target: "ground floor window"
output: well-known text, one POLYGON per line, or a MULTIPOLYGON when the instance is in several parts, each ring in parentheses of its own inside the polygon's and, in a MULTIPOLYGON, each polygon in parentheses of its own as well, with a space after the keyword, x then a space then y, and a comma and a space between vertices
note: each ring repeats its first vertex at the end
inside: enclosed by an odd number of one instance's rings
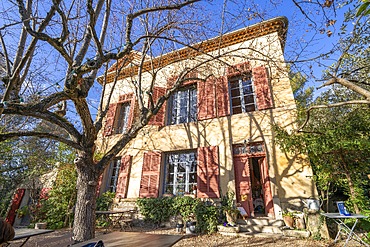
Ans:
POLYGON ((108 172, 108 178, 107 187, 107 191, 114 192, 116 192, 117 186, 117 182, 118 180, 121 163, 121 158, 115 158, 110 164, 108 172))
POLYGON ((192 194, 196 194, 197 178, 197 157, 195 151, 189 151, 187 152, 171 153, 166 155, 165 173, 164 186, 164 193, 170 193, 174 195, 181 196, 188 193, 192 194))

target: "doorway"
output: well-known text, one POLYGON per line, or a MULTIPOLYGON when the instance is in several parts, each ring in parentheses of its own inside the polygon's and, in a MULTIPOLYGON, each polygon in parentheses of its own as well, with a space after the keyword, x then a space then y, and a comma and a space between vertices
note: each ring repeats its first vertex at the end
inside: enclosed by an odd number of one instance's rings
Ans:
MULTIPOLYGON (((265 154, 263 147, 257 149, 249 147, 240 149, 238 149, 238 153, 234 151, 233 159, 234 165, 236 192, 236 197, 237 203, 245 209, 249 217, 266 217, 264 216, 274 217, 273 203, 271 190, 270 179, 268 173, 268 167, 265 154), (251 153, 250 150, 258 150, 258 152, 251 153)), ((261 146, 262 144, 254 144, 261 146)), ((238 147, 234 147, 235 151, 238 147)))

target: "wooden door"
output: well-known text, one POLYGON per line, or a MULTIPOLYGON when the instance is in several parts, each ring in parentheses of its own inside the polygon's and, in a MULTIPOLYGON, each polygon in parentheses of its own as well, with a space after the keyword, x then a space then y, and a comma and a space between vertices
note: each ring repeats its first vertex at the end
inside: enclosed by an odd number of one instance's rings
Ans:
POLYGON ((249 217, 253 215, 253 205, 251 191, 251 187, 250 170, 249 166, 248 157, 244 157, 238 156, 233 158, 234 162, 234 167, 236 187, 236 197, 237 203, 240 203, 244 209, 245 209, 248 214, 249 217))
POLYGON ((258 161, 260 169, 262 186, 264 201, 265 210, 265 214, 270 217, 274 217, 274 212, 272 195, 271 190, 270 180, 268 172, 268 168, 267 164, 266 157, 260 157, 258 161))

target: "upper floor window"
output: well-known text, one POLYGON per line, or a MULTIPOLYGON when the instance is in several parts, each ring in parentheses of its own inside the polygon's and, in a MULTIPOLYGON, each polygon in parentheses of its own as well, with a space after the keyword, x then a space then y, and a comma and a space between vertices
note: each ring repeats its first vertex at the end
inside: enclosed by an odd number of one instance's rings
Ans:
POLYGON ((128 102, 124 102, 126 103, 121 103, 117 105, 115 122, 114 125, 114 134, 120 134, 126 132, 128 124, 129 115, 130 111, 130 103, 128 102))
POLYGON ((232 78, 229 80, 230 84, 231 102, 231 104, 232 114, 236 114, 249 112, 254 111, 256 110, 256 106, 255 97, 252 81, 251 77, 249 76, 244 76, 242 77, 236 77, 232 78))
POLYGON ((186 193, 196 194, 197 178, 197 159, 196 152, 184 152, 182 153, 174 153, 166 155, 166 160, 164 192, 169 193, 176 195, 183 195, 186 193))
POLYGON ((117 183, 119 175, 119 173, 121 165, 121 158, 115 158, 110 164, 108 172, 108 191, 112 192, 116 192, 117 187, 117 183))
POLYGON ((169 100, 169 106, 168 125, 192 122, 197 120, 197 91, 195 85, 194 85, 179 89, 178 91, 173 94, 169 100))

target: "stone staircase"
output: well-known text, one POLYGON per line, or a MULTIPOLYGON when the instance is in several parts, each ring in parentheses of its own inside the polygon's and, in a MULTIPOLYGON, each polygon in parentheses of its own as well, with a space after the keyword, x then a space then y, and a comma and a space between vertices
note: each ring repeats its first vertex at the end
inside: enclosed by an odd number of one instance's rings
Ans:
POLYGON ((249 233, 267 233, 278 234, 282 234, 282 232, 281 228, 285 225, 283 221, 281 220, 277 220, 266 217, 260 217, 256 218, 248 218, 244 220, 242 219, 238 219, 237 224, 239 225, 240 231, 240 232, 249 233))

